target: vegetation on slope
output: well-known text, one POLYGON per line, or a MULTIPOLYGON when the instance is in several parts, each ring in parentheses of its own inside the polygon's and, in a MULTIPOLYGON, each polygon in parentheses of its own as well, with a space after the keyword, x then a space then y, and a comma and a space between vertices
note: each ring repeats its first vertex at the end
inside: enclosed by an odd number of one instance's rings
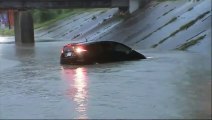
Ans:
POLYGON ((3 36, 13 36, 14 34, 14 29, 3 29, 5 30, 0 29, 0 35, 3 36))
POLYGON ((185 50, 194 45, 198 43, 206 37, 206 35, 202 35, 204 36, 201 36, 195 39, 189 41, 178 47, 177 50, 185 50))
POLYGON ((63 9, 53 10, 49 9, 51 10, 44 10, 46 11, 40 10, 34 10, 33 12, 34 28, 35 29, 41 28, 42 27, 46 27, 58 21, 67 17, 68 17, 79 14, 85 12, 91 12, 97 10, 95 9, 63 9))
POLYGON ((151 47, 154 48, 158 46, 160 44, 161 44, 171 37, 174 36, 181 31, 185 30, 192 26, 193 25, 199 20, 206 16, 206 15, 210 13, 210 11, 208 11, 200 15, 196 18, 195 19, 190 21, 187 23, 183 25, 178 29, 172 33, 167 37, 163 39, 156 44, 151 47))
MULTIPOLYGON (((73 15, 79 14, 85 12, 89 12, 97 10, 95 9, 58 9, 54 10, 52 9, 38 10, 36 9, 31 11, 33 18, 34 25, 34 29, 37 29, 42 27, 46 27, 58 21, 67 17, 69 17, 73 15)), ((3 29, 5 30, 0 29, 0 35, 5 36, 10 36, 14 35, 14 29, 3 29)))

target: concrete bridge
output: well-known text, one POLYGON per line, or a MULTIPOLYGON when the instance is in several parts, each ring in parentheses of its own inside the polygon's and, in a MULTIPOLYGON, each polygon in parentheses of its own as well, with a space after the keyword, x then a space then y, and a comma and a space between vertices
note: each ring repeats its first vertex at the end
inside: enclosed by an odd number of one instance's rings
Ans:
POLYGON ((32 15, 26 10, 33 9, 60 9, 79 8, 113 8, 117 7, 121 10, 127 10, 131 13, 133 12, 145 3, 148 0, 0 0, 0 9, 12 9, 16 10, 15 14, 14 15, 15 27, 14 25, 15 31, 15 38, 16 44, 33 43, 34 43, 34 37, 33 22, 32 15))

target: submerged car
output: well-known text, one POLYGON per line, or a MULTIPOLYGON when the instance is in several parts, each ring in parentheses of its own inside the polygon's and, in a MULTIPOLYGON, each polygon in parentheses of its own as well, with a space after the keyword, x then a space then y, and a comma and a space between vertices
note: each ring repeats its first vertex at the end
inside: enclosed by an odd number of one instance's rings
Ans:
POLYGON ((146 57, 127 46, 121 43, 120 43, 113 41, 94 41, 96 42, 92 42, 74 43, 68 44, 63 47, 61 52, 60 61, 61 64, 85 64, 104 63, 109 62, 124 61, 131 60, 146 59, 146 57))

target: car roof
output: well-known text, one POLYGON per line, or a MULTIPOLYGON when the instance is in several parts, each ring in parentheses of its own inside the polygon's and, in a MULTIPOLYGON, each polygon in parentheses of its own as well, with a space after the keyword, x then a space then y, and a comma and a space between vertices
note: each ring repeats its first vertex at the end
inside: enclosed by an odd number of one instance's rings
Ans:
MULTIPOLYGON (((115 43, 124 45, 125 44, 121 43, 114 41, 87 41, 89 42, 85 42, 71 43, 67 45, 88 45, 100 43, 113 43, 114 44, 115 43)), ((126 46, 127 45, 125 45, 125 46, 126 46)))

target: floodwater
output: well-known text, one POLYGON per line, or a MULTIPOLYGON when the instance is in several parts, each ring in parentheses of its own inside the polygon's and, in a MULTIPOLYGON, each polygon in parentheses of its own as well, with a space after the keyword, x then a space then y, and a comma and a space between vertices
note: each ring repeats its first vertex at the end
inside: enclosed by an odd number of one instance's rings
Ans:
POLYGON ((60 50, 63 45, 67 43, 66 41, 56 42, 38 42, 33 46, 17 46, 13 44, 0 44, 0 115, 0 119, 36 119, 53 118, 57 119, 80 118, 124 118, 122 119, 144 118, 211 118, 211 58, 196 53, 177 51, 141 50, 140 51, 149 58, 145 60, 130 61, 102 64, 89 65, 83 66, 60 65, 59 60, 60 50))
MULTIPOLYGON (((167 1, 148 8, 145 13, 139 14, 123 22, 118 19, 112 19, 111 22, 104 22, 101 27, 97 27, 104 19, 114 15, 117 11, 117 9, 87 13, 69 19, 55 26, 54 25, 47 29, 36 31, 36 36, 39 37, 34 46, 18 46, 14 45, 14 38, 9 38, 6 40, 0 37, 0 119, 69 119, 74 118, 103 119, 111 118, 116 119, 152 119, 157 118, 178 119, 211 118, 211 56, 192 52, 171 50, 163 51, 155 49, 148 49, 151 45, 169 35, 170 31, 177 29, 182 23, 186 23, 195 18, 196 13, 201 13, 211 8, 207 1, 198 1, 202 3, 200 5, 195 2, 180 2, 176 1, 171 4, 167 1), (74 66, 68 65, 59 65, 60 52, 63 45, 77 35, 81 35, 75 40, 84 40, 85 35, 90 40, 115 40, 128 43, 137 48, 147 48, 144 50, 138 50, 149 58, 145 60, 130 61, 102 64, 74 66), (173 18, 178 17, 177 21, 162 29, 145 40, 140 42, 142 38, 155 30, 173 18), (171 11, 168 15, 163 16, 167 11, 171 11), (55 38, 59 39, 68 39, 61 41, 55 40, 55 38), (198 11, 193 14, 189 13, 194 10, 198 11), (91 20, 93 16, 97 16, 95 20, 91 20), (194 8, 189 12, 188 8, 194 8), (54 38, 48 40, 45 38, 54 38), (43 37, 42 41, 40 37, 43 37)), ((205 19, 199 22, 190 28, 198 31, 192 32, 188 30, 181 37, 173 36, 173 44, 165 44, 158 47, 165 47, 176 48, 176 43, 196 35, 200 31, 204 30, 208 31, 211 18, 205 19)), ((209 42, 212 38, 208 37, 209 42)), ((204 49, 208 47, 200 47, 204 49)))

